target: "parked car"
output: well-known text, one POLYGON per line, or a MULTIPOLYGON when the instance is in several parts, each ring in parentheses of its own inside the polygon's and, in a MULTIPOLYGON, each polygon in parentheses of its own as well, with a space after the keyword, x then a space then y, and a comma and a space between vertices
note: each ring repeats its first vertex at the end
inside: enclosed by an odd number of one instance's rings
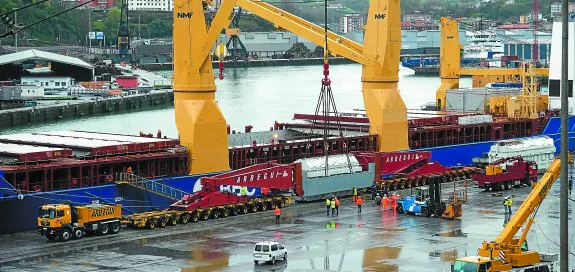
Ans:
POLYGON ((282 259, 287 262, 287 250, 284 246, 277 242, 273 241, 266 241, 264 242, 260 242, 255 244, 254 251, 254 262, 256 265, 260 262, 270 262, 275 265, 276 260, 282 259))

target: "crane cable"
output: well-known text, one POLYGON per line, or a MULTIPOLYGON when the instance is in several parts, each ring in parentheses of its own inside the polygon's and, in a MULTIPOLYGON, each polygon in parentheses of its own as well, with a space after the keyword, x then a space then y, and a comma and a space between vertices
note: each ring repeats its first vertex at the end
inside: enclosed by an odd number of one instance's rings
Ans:
POLYGON ((324 48, 324 52, 323 56, 324 60, 324 70, 323 72, 324 78, 322 81, 322 85, 326 86, 330 85, 331 81, 328 77, 329 73, 328 50, 328 18, 327 14, 328 10, 327 5, 327 0, 324 0, 324 37, 325 41, 324 48))

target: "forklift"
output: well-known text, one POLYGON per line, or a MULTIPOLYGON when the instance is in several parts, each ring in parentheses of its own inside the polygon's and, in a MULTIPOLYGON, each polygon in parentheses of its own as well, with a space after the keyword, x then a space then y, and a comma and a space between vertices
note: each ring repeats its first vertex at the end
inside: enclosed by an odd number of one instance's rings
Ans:
POLYGON ((441 185, 447 177, 435 175, 430 177, 426 186, 422 186, 412 189, 412 194, 398 200, 396 211, 400 214, 404 213, 428 217, 432 216, 453 219, 461 216, 462 212, 461 206, 463 202, 455 190, 453 196, 448 203, 442 202, 441 191, 441 185))

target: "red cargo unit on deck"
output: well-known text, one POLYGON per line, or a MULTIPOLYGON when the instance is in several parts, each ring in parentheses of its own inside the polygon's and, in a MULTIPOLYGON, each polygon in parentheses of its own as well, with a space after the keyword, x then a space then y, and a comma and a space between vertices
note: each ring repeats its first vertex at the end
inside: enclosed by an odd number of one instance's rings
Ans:
POLYGON ((126 75, 122 76, 117 76, 116 79, 116 83, 118 83, 122 89, 134 89, 138 88, 138 76, 129 76, 126 75))
POLYGON ((202 178, 202 186, 218 191, 220 186, 241 186, 265 188, 283 190, 294 189, 298 180, 301 186, 301 170, 299 174, 295 171, 294 164, 285 165, 279 164, 275 161, 272 161, 267 163, 259 164, 218 175, 202 178))
POLYGON ((7 143, 0 143, 0 158, 14 159, 18 162, 24 162, 43 161, 71 157, 73 151, 69 149, 56 148, 28 145, 17 144, 7 143))

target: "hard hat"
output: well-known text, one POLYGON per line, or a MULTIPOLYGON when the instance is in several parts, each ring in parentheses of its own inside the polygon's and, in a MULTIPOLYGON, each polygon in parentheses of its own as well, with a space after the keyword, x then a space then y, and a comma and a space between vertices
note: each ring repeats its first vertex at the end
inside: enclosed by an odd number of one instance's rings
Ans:
POLYGON ((379 196, 379 193, 377 193, 377 196, 379 196))

